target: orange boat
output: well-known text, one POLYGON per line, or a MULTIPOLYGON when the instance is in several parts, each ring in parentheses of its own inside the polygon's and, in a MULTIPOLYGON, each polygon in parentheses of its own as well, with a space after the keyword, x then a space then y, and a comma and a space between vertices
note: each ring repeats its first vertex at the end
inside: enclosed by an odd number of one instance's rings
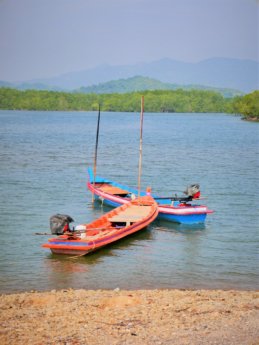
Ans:
POLYGON ((56 254, 84 255, 99 249, 109 244, 119 240, 148 226, 158 216, 158 207, 156 202, 150 195, 140 197, 109 212, 102 216, 98 219, 88 224, 83 224, 76 227, 75 230, 70 230, 67 223, 63 234, 55 238, 49 239, 47 243, 41 246, 49 249, 56 254))

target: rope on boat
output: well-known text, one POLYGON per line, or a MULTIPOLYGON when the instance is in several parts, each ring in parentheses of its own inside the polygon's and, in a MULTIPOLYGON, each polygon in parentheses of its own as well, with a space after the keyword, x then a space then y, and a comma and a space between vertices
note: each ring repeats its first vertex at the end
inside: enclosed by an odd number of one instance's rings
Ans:
POLYGON ((76 255, 69 257, 67 258, 72 259, 73 259, 84 256, 85 254, 86 256, 85 252, 84 254, 76 255))

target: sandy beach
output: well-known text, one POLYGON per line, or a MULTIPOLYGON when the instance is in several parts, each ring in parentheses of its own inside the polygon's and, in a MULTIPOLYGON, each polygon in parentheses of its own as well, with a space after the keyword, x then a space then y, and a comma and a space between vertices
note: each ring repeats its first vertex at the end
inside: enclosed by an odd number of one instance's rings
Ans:
POLYGON ((1 305, 0 328, 0 341, 1 345, 10 344, 14 345, 23 344, 44 345, 48 344, 85 345, 118 345, 127 344, 166 345, 206 344, 253 345, 259 345, 259 291, 185 290, 144 290, 128 291, 116 289, 112 290, 77 290, 69 289, 58 291, 54 290, 49 292, 30 292, 15 294, 2 294, 0 300, 1 305))

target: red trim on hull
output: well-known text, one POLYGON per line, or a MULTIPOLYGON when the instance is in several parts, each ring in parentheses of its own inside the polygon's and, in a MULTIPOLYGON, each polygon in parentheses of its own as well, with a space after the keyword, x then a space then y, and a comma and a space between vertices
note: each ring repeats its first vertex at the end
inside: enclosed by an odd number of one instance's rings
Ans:
POLYGON ((85 224, 86 231, 82 233, 76 232, 62 235, 56 238, 50 239, 48 243, 42 245, 42 247, 50 249, 53 253, 58 254, 83 255, 103 247, 109 244, 119 240, 140 230, 148 226, 158 215, 158 209, 157 204, 152 197, 143 196, 125 205, 120 206, 104 215, 98 219, 89 224, 85 224), (104 232, 97 232, 97 235, 88 235, 87 231, 91 232, 91 230, 98 227, 97 224, 103 226, 104 232), (116 228, 115 225, 124 224, 122 228, 116 228), (81 237, 75 237, 79 235, 81 237))
MULTIPOLYGON (((214 212, 214 211, 208 209, 207 206, 200 205, 198 206, 184 206, 176 208, 176 207, 168 205, 158 205, 159 214, 160 213, 162 213, 172 215, 182 215, 203 214, 210 214, 214 212)), ((110 201, 120 204, 125 204, 130 202, 132 200, 125 198, 124 198, 107 193, 93 187, 93 186, 89 181, 87 184, 89 190, 94 193, 94 194, 99 196, 110 201)))
POLYGON ((72 255, 82 255, 82 256, 94 251, 94 250, 85 251, 75 250, 77 251, 70 249, 62 249, 54 248, 50 248, 51 252, 54 254, 72 255))

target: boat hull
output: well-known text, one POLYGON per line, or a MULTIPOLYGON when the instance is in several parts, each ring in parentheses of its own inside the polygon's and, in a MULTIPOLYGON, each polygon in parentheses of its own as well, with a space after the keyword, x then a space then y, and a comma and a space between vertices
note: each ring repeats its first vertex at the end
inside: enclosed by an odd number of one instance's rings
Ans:
POLYGON ((158 220, 159 219, 176 223, 183 224, 193 224, 204 223, 206 219, 207 214, 205 213, 199 214, 181 215, 177 215, 173 214, 165 213, 160 212, 158 216, 158 220))
POLYGON ((55 238, 49 239, 48 243, 42 245, 45 248, 49 248, 53 254, 57 254, 78 255, 82 256, 99 249, 147 227, 152 222, 155 220, 158 214, 158 208, 157 204, 152 197, 141 197, 141 198, 121 206, 107 213, 91 223, 80 225, 80 231, 78 230, 68 232, 55 238))
MULTIPOLYGON (((162 204, 159 204, 159 197, 157 197, 159 214, 158 215, 159 219, 177 223, 182 224, 193 224, 204 223, 206 219, 207 215, 213 212, 203 205, 190 205, 188 204, 180 206, 174 206, 168 205, 171 200, 161 200, 162 204)), ((98 182, 94 185, 91 180, 91 175, 89 175, 89 179, 87 183, 88 189, 94 194, 95 200, 99 200, 103 204, 113 207, 117 207, 123 204, 130 202, 130 197, 121 197, 121 196, 108 193, 98 188, 101 182, 101 178, 98 178, 98 182)), ((110 184, 124 189, 128 188, 129 193, 137 193, 134 189, 129 188, 109 180, 103 180, 105 182, 109 181, 110 184)), ((140 195, 144 195, 143 191, 140 195)))
MULTIPOLYGON (((167 210, 162 206, 158 206, 159 213, 158 215, 158 219, 172 222, 182 224, 193 224, 204 223, 209 212, 205 211, 199 211, 194 208, 193 207, 185 210, 185 214, 179 214, 182 209, 175 209, 167 210)), ((95 200, 99 201, 103 204, 112 207, 117 207, 123 204, 124 203, 128 201, 126 200, 120 200, 120 202, 108 199, 109 198, 103 198, 99 196, 95 196, 95 200)))
POLYGON ((54 254, 70 255, 75 256, 83 256, 91 252, 93 252, 93 250, 77 250, 72 248, 70 249, 54 248, 50 248, 50 249, 53 255, 54 254))

